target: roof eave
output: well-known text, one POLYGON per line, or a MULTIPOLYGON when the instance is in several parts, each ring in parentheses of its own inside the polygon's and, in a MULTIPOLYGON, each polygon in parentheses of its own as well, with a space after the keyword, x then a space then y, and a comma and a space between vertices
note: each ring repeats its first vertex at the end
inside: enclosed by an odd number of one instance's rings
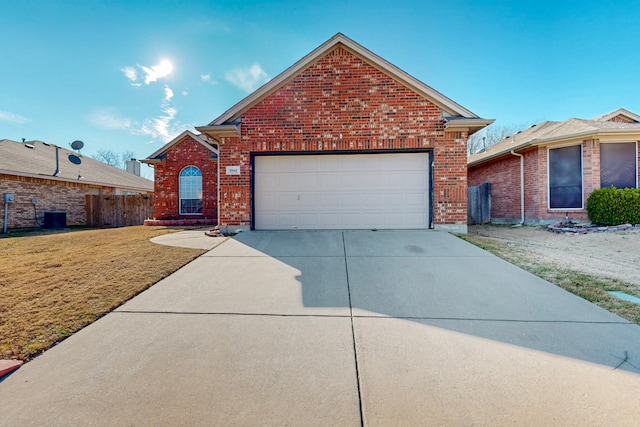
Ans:
POLYGON ((539 139, 535 139, 504 149, 485 157, 476 160, 468 161, 468 166, 476 166, 489 161, 508 154, 512 151, 519 151, 526 148, 544 146, 575 141, 577 140, 582 141, 586 139, 627 136, 629 139, 640 140, 640 129, 607 129, 596 131, 588 131, 567 135, 539 139))
POLYGON ((103 187, 107 187, 125 190, 148 192, 154 192, 153 188, 147 188, 125 185, 92 181, 88 181, 83 178, 79 179, 75 179, 48 175, 25 173, 14 171, 0 169, 0 174, 23 177, 26 177, 40 179, 44 179, 56 181, 74 183, 78 183, 95 186, 103 187))
POLYGON ((620 128, 622 129, 605 129, 586 131, 573 134, 540 139, 531 140, 532 145, 541 146, 566 142, 570 142, 576 140, 594 139, 596 138, 601 139, 604 137, 615 137, 626 136, 630 139, 638 140, 640 137, 640 129, 620 128))
POLYGON ((619 116, 617 115, 622 115, 628 118, 637 122, 640 122, 640 116, 624 108, 620 108, 616 110, 594 118, 591 120, 602 121, 607 121, 614 117, 619 116))
POLYGON ((240 130, 238 124, 221 124, 217 125, 213 125, 199 126, 195 128, 202 133, 217 139, 217 138, 232 137, 236 137, 240 136, 240 130))
POLYGON ((517 152, 529 147, 533 145, 530 140, 529 142, 522 143, 509 148, 498 151, 489 155, 485 157, 480 158, 476 160, 468 161, 467 164, 468 167, 475 166, 488 162, 507 155, 510 155, 512 151, 517 152))
POLYGON ((445 117, 445 131, 468 131, 470 135, 494 123, 495 119, 469 118, 464 118, 452 120, 453 118, 449 117, 445 117))
POLYGON ((187 136, 189 136, 207 148, 217 153, 217 147, 212 146, 212 142, 206 139, 201 135, 198 135, 188 130, 184 130, 181 134, 174 138, 159 149, 147 157, 146 159, 140 160, 140 162, 149 164, 154 163, 158 163, 162 161, 161 157, 173 147, 177 143, 187 136))
POLYGON ((154 164, 158 164, 162 163, 162 159, 158 158, 146 158, 148 159, 144 159, 138 160, 142 163, 149 164, 149 165, 154 164))

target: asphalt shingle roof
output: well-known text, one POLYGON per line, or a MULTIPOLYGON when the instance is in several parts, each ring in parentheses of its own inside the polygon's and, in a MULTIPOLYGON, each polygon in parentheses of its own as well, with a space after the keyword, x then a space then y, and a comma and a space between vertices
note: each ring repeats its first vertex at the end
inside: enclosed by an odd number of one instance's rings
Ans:
POLYGON ((634 134, 640 133, 640 123, 627 123, 596 120, 590 120, 571 118, 562 122, 546 121, 510 136, 497 143, 490 146, 484 151, 469 155, 467 161, 468 164, 474 164, 486 159, 500 156, 514 149, 524 148, 529 145, 532 145, 539 141, 550 141, 555 139, 559 139, 577 137, 591 133, 605 132, 608 130, 612 130, 624 132, 626 130, 634 134))
POLYGON ((153 181, 140 177, 128 172, 108 165, 88 157, 69 150, 39 141, 28 141, 24 143, 3 139, 0 143, 0 173, 22 176, 31 176, 49 179, 80 182, 90 184, 147 192, 152 192, 154 187, 153 181), (55 176, 56 166, 56 147, 58 151, 58 167, 59 171, 55 176))

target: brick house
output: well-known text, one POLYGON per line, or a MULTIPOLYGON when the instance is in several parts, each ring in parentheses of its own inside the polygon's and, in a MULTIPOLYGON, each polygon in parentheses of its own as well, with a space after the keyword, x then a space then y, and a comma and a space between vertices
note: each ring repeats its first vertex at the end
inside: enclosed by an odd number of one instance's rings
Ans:
POLYGON ((0 143, 0 230, 8 229, 35 228, 43 225, 46 211, 65 212, 67 225, 83 225, 87 224, 86 195, 113 195, 134 194, 153 195, 153 182, 129 172, 113 167, 61 147, 39 141, 15 142, 4 138, 0 143), (14 195, 12 203, 4 204, 4 194, 14 195), (5 227, 5 205, 7 222, 5 227))
MULTIPOLYGON (((283 229, 431 228, 467 232, 467 179, 466 144, 469 135, 490 124, 494 120, 483 119, 343 35, 339 33, 208 124, 197 128, 203 135, 216 141, 219 151, 218 222, 222 228, 283 229)), ((162 170, 156 169, 156 191, 162 170)), ((176 204, 178 195, 174 189, 170 196, 176 204)))
POLYGON ((563 220, 567 214, 571 220, 587 220, 586 201, 593 190, 613 186, 621 188, 638 186, 638 142, 640 138, 640 116, 621 108, 590 120, 572 118, 561 122, 544 121, 468 157, 468 178, 470 187, 491 182, 491 222, 520 223, 547 223, 563 220))
POLYGON ((217 143, 206 136, 195 134, 189 131, 185 131, 141 162, 154 166, 154 221, 144 221, 147 225, 160 224, 211 224, 217 222, 218 172, 218 152, 217 143))

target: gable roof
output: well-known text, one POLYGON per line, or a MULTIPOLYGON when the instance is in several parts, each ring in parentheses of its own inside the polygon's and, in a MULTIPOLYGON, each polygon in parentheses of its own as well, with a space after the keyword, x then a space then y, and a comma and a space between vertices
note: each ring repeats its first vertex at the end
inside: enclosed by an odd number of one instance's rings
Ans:
POLYGON ((548 145, 565 142, 578 141, 594 138, 614 140, 630 140, 635 141, 640 140, 640 123, 612 122, 602 118, 612 113, 590 120, 571 118, 562 122, 546 121, 510 136, 495 144, 488 147, 485 151, 472 154, 467 159, 468 166, 477 165, 508 154, 512 151, 521 151, 530 147, 548 145))
POLYGON ((3 139, 0 143, 0 174, 29 177, 59 181, 73 182, 101 186, 112 187, 126 190, 144 192, 152 192, 154 187, 153 181, 135 175, 126 171, 108 165, 86 156, 79 155, 73 151, 40 141, 28 141, 24 143, 3 139))
POLYGON ((218 148, 213 144, 217 144, 209 140, 206 135, 200 134, 196 134, 188 130, 185 130, 179 135, 150 155, 145 159, 140 160, 141 162, 149 164, 158 163, 162 162, 163 158, 170 149, 177 144, 187 136, 189 136, 209 150, 218 155, 218 148))
MULTIPOLYGON (((478 130, 493 122, 493 120, 483 119, 427 85, 352 40, 340 32, 334 36, 248 96, 244 98, 206 126, 195 127, 199 131, 218 136, 218 131, 230 132, 234 130, 232 126, 237 124, 236 120, 246 111, 274 92, 288 81, 306 69, 311 65, 335 49, 340 47, 361 59, 378 70, 424 97, 442 109, 445 118, 462 118, 467 119, 463 125, 478 130)), ((452 126, 460 124, 451 120, 447 122, 452 126)), ((236 127, 235 132, 240 134, 236 127)))
POLYGON ((619 118, 625 121, 630 122, 640 122, 640 116, 627 110, 623 108, 620 108, 616 110, 596 117, 591 120, 598 121, 608 121, 615 118, 619 118))

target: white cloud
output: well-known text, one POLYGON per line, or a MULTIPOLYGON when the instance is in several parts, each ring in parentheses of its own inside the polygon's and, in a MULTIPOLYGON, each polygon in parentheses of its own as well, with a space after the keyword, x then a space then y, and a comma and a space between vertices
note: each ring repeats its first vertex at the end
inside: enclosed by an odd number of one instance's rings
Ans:
POLYGON ((88 117, 89 121, 96 126, 105 129, 130 129, 132 125, 132 121, 122 116, 122 115, 118 110, 111 108, 96 108, 88 117))
POLYGON ((142 123, 125 118, 115 109, 105 108, 101 108, 97 109, 88 117, 89 121, 99 128, 113 130, 122 130, 134 135, 148 136, 155 140, 159 140, 165 143, 170 141, 176 136, 189 127, 189 125, 174 121, 178 112, 176 108, 165 105, 158 116, 149 118, 142 121, 142 123))
POLYGON ((173 98, 174 94, 172 90, 172 89, 167 86, 165 86, 164 93, 165 91, 165 95, 164 102, 168 102, 173 98))
POLYGON ((268 76, 264 70, 258 64, 254 64, 248 68, 237 68, 230 71, 225 74, 225 79, 248 93, 252 92, 268 80, 268 76))
POLYGON ((216 85, 219 83, 216 81, 211 79, 211 73, 206 73, 208 74, 201 74, 201 76, 200 77, 202 82, 208 83, 212 85, 216 85))
POLYGON ((176 123, 172 123, 177 113, 177 109, 170 107, 166 107, 161 115, 157 117, 145 120, 139 131, 140 134, 150 136, 154 139, 159 139, 164 142, 168 142, 185 129, 181 124, 176 123))
POLYGON ((165 143, 170 141, 176 136, 189 127, 189 125, 175 121, 178 111, 176 108, 170 105, 170 101, 173 96, 173 92, 169 87, 165 87, 165 96, 162 101, 160 113, 155 117, 145 119, 141 122, 132 120, 124 117, 119 111, 113 108, 97 108, 88 116, 88 120, 96 126, 103 129, 116 130, 122 130, 134 135, 148 136, 155 140, 159 140, 165 143))
POLYGON ((27 118, 17 114, 1 110, 0 111, 0 120, 10 122, 16 124, 24 124, 30 121, 31 120, 27 118))
POLYGON ((170 74, 173 69, 173 66, 171 62, 167 60, 162 60, 159 64, 148 67, 143 66, 139 65, 139 68, 145 73, 145 77, 144 81, 147 85, 152 82, 154 82, 161 78, 165 77, 170 74))
POLYGON ((161 106, 162 113, 156 117, 150 118, 145 120, 142 125, 132 129, 133 133, 141 135, 149 136, 154 139, 158 139, 164 142, 169 142, 186 128, 186 125, 179 122, 174 122, 178 110, 170 105, 171 100, 174 96, 174 92, 169 86, 165 86, 164 91, 164 97, 161 106))
POLYGON ((150 137, 154 140, 159 140, 166 143, 191 126, 175 120, 177 115, 178 111, 175 107, 171 105, 174 94, 173 90, 167 85, 165 85, 158 115, 138 121, 132 120, 125 117, 117 110, 113 108, 97 108, 88 116, 88 120, 96 126, 104 129, 123 130, 134 135, 141 135, 150 137))
POLYGON ((121 69, 121 70, 129 81, 130 80, 132 82, 136 82, 137 78, 137 72, 135 68, 131 67, 125 67, 121 69))
MULTIPOLYGON (((136 65, 144 74, 144 83, 147 85, 169 75, 173 69, 173 64, 167 60, 162 60, 159 64, 148 67, 141 65, 136 65)), ((142 85, 142 83, 138 81, 138 72, 135 67, 128 66, 121 69, 126 78, 130 81, 132 86, 138 87, 142 85)))

